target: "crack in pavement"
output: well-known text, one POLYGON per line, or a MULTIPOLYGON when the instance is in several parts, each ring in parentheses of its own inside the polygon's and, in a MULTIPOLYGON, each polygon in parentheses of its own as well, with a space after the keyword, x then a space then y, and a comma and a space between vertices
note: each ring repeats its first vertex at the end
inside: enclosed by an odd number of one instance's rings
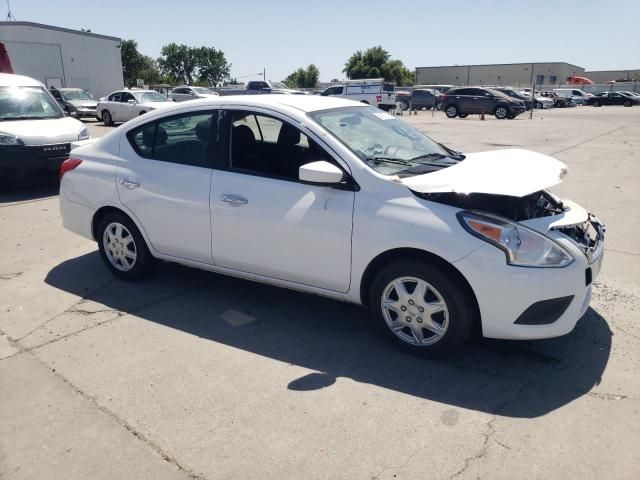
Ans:
POLYGON ((10 280, 15 278, 18 277, 24 273, 25 272, 11 272, 13 273, 0 274, 0 280, 10 280))
POLYGON ((590 397, 608 401, 631 400, 640 400, 640 399, 634 397, 618 394, 613 394, 605 392, 598 392, 592 391, 585 394, 590 397))
POLYGON ((527 381, 518 389, 513 397, 499 405, 496 409, 490 420, 486 424, 486 429, 483 433, 484 439, 480 449, 474 456, 466 458, 464 461, 463 467, 450 476, 449 480, 456 478, 463 474, 473 462, 479 460, 485 456, 490 446, 490 441, 496 431, 495 423, 497 420, 499 413, 510 404, 517 400, 526 388, 536 383, 532 381, 527 381))
POLYGON ((551 153, 548 155, 555 155, 561 153, 579 146, 592 141, 599 138, 615 132, 623 129, 628 127, 624 125, 611 130, 595 136, 579 142, 575 144, 557 151, 551 153))

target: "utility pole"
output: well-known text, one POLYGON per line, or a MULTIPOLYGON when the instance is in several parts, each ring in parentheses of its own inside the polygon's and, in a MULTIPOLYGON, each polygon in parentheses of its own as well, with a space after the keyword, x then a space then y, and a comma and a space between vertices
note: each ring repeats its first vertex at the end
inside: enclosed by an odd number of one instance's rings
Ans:
POLYGON ((266 81, 266 68, 263 68, 263 81, 266 81))

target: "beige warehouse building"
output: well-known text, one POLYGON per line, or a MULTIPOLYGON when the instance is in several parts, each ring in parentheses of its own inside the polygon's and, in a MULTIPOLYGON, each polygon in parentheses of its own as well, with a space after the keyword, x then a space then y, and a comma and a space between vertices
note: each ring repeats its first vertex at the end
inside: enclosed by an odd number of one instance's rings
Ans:
POLYGON ((564 62, 551 62, 547 63, 524 63, 502 64, 465 65, 427 67, 416 67, 416 84, 484 85, 530 85, 534 82, 538 85, 552 85, 565 83, 570 76, 588 76, 582 67, 564 62))

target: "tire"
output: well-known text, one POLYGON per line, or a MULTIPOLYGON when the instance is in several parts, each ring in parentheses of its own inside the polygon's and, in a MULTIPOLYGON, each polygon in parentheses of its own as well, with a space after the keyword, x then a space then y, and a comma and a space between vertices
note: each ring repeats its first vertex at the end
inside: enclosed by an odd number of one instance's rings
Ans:
POLYGON ((395 345, 408 352, 425 356, 437 356, 448 352, 464 342, 470 335, 472 331, 474 315, 473 303, 466 293, 448 273, 437 266, 417 260, 405 260, 391 263, 380 270, 374 278, 369 291, 369 308, 370 314, 376 325, 395 345), (419 287, 428 293, 422 296, 415 294, 419 287), (406 294, 398 293, 398 285, 404 285, 406 294))
POLYGON ((512 120, 516 118, 516 116, 512 114, 511 114, 507 116, 507 119, 512 120))
POLYGON ((121 212, 110 212, 100 219, 96 235, 101 257, 105 264, 114 275, 123 280, 137 280, 143 277, 150 267, 153 259, 143 238, 138 229, 131 219, 121 212))
POLYGON ((449 118, 455 118, 457 115, 458 117, 458 108, 454 105, 449 105, 445 110, 446 116, 449 118))
POLYGON ((626 107, 631 107, 632 105, 632 103, 628 100, 626 101, 625 101, 623 105, 626 107))
POLYGON ((537 102, 535 106, 535 108, 539 109, 543 109, 543 107, 542 103, 538 102, 537 102))
POLYGON ((498 119, 502 120, 508 117, 510 113, 508 107, 502 106, 498 106, 494 112, 494 116, 498 119))
POLYGON ((600 102, 598 101, 594 101, 593 104, 594 107, 600 107, 600 102))
POLYGON ((106 110, 102 112, 102 118, 101 118, 105 126, 109 126, 113 125, 113 121, 110 112, 107 110, 106 110))
POLYGON ((458 116, 461 118, 465 118, 469 115, 465 113, 458 113, 458 116))

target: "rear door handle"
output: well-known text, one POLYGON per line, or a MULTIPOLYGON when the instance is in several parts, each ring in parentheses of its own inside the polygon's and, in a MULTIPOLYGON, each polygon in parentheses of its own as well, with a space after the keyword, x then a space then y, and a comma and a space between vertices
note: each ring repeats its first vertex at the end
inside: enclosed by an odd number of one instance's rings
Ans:
POLYGON ((234 206, 238 206, 247 204, 248 203, 248 199, 239 195, 231 194, 225 194, 221 195, 221 200, 234 206))
POLYGON ((140 184, 140 183, 124 178, 120 179, 119 183, 129 189, 139 188, 140 184))

